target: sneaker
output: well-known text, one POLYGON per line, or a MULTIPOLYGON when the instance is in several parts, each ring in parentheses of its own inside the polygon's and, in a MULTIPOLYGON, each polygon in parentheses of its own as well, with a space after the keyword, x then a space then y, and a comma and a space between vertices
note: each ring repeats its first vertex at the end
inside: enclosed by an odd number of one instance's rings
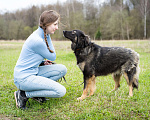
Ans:
POLYGON ((34 97, 31 99, 38 101, 36 102, 42 103, 46 102, 46 98, 44 97, 34 97))
POLYGON ((28 100, 28 99, 25 95, 24 91, 18 90, 19 91, 15 91, 14 93, 16 104, 16 106, 17 108, 26 109, 26 103, 28 100), (24 94, 24 95, 23 96, 23 94, 24 94))

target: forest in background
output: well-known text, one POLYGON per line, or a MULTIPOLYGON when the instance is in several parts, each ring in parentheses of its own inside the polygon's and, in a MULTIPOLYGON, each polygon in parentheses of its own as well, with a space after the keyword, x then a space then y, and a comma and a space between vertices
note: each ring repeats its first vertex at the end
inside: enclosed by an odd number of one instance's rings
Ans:
POLYGON ((0 13, 0 40, 25 40, 32 32, 38 28, 39 18, 41 14, 44 10, 55 10, 59 13, 61 17, 59 26, 59 30, 57 30, 55 34, 50 37, 55 40, 64 40, 62 32, 64 30, 69 30, 78 29, 83 30, 85 34, 89 35, 91 39, 104 40, 115 40, 146 39, 150 39, 150 0, 105 0, 105 2, 101 3, 100 0, 84 0, 84 2, 79 0, 68 0, 62 4, 58 0, 56 4, 50 5, 32 6, 28 8, 20 10, 16 10, 15 12, 10 12, 0 13))

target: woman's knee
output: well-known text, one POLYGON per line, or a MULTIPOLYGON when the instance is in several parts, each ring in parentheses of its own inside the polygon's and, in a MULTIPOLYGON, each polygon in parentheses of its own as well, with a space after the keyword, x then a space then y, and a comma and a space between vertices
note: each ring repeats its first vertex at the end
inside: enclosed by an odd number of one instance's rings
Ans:
POLYGON ((65 65, 60 64, 59 67, 60 73, 61 71, 62 76, 65 76, 67 72, 67 69, 65 65))
POLYGON ((58 92, 58 97, 63 97, 66 93, 66 89, 63 85, 57 92, 58 92))

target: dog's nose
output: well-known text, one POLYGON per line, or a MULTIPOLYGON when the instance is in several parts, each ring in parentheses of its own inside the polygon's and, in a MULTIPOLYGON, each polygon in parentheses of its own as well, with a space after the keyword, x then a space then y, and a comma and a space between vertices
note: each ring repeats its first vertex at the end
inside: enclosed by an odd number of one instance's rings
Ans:
POLYGON ((63 34, 67 31, 63 30, 63 34))
POLYGON ((63 36, 65 36, 65 32, 67 31, 63 30, 63 36))

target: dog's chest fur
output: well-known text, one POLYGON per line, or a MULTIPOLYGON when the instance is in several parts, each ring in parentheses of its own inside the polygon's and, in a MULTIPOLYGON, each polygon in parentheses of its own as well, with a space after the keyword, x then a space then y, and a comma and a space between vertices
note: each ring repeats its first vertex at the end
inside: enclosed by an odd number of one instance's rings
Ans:
POLYGON ((78 64, 77 64, 81 71, 84 71, 85 63, 84 61, 82 62, 78 64))
POLYGON ((96 62, 92 60, 94 59, 94 51, 92 51, 92 48, 87 49, 89 50, 83 49, 85 50, 81 50, 83 51, 78 54, 74 54, 76 55, 77 63, 78 66, 83 73, 85 67, 86 66, 90 64, 96 62))

